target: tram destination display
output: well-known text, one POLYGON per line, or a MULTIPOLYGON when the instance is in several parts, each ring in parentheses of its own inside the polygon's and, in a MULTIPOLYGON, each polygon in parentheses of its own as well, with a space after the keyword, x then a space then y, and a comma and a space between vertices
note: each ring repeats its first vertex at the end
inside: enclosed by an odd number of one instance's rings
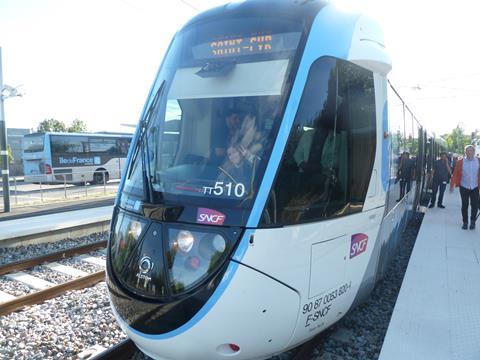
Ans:
POLYGON ((291 32, 287 33, 270 34, 221 38, 203 43, 193 47, 192 51, 193 55, 196 60, 205 59, 211 59, 233 57, 239 57, 265 54, 282 53, 290 53, 296 49, 300 38, 301 32, 291 32))

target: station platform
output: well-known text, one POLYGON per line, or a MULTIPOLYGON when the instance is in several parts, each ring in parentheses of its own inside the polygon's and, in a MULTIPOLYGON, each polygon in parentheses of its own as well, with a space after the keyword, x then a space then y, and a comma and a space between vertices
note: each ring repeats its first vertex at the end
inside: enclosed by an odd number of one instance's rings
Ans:
POLYGON ((476 230, 462 230, 461 203, 458 187, 451 195, 447 187, 444 200, 445 210, 435 207, 427 210, 417 237, 416 241, 390 322, 380 355, 379 360, 480 360, 480 218, 476 230))
MULTIPOLYGON (((53 214, 64 212, 107 206, 113 206, 114 202, 114 197, 107 197, 109 198, 97 199, 77 199, 70 201, 66 201, 47 203, 25 206, 12 206, 10 212, 3 212, 3 207, 0 211, 0 222, 23 218, 28 218, 42 215, 53 214)), ((0 196, 0 204, 1 206, 3 201, 0 196)))
POLYGON ((68 231, 73 228, 80 228, 101 223, 100 230, 107 228, 112 216, 113 206, 104 206, 100 207, 79 210, 60 212, 52 214, 36 216, 19 219, 0 221, 0 247, 9 240, 21 238, 36 237, 42 236, 47 239, 55 233, 65 229, 68 231))

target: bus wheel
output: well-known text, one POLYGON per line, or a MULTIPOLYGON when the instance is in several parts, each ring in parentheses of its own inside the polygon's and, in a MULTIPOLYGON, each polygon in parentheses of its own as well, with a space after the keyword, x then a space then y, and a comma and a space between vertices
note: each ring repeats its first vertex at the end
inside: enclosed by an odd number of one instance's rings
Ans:
POLYGON ((104 182, 103 176, 105 176, 105 183, 107 183, 109 181, 109 177, 108 172, 95 172, 93 176, 93 183, 98 184, 103 184, 104 182))

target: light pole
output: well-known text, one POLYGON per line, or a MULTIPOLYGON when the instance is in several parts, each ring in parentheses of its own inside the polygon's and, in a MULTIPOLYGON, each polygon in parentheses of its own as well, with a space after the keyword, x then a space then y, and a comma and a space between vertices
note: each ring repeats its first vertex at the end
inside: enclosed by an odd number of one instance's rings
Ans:
POLYGON ((3 100, 4 99, 3 92, 3 76, 2 67, 1 46, 0 49, 0 90, 2 91, 0 94, 0 153, 2 161, 2 168, 1 172, 2 174, 3 192, 4 208, 4 212, 10 212, 10 205, 9 182, 8 155, 7 148, 7 139, 5 122, 3 100))
POLYGON ((21 96, 21 94, 17 92, 17 89, 7 85, 3 85, 2 58, 2 49, 0 46, 0 157, 2 161, 2 167, 1 172, 2 176, 3 190, 4 212, 10 212, 10 204, 9 181, 8 155, 7 144, 7 137, 5 121, 4 110, 4 104, 3 106, 4 99, 15 96, 21 96))

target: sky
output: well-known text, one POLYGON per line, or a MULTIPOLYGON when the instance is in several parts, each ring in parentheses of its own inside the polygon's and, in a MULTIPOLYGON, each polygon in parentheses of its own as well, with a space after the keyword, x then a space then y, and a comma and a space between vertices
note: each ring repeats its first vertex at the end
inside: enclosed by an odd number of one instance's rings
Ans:
MULTIPOLYGON (((90 131, 133 131, 121 124, 136 124, 138 120, 149 90, 171 38, 180 27, 197 13, 226 2, 215 0, 0 0, 0 46, 2 50, 3 82, 20 90, 25 96, 5 99, 5 119, 8 127, 36 128, 41 121, 48 118, 54 118, 69 124, 76 118, 85 121, 90 131)), ((477 84, 480 80, 480 55, 478 13, 474 0, 441 1, 419 0, 336 0, 337 4, 346 10, 359 10, 377 19, 384 30, 387 49, 392 59, 393 68, 388 77, 423 125, 439 134, 450 132, 459 123, 468 133, 480 127, 480 88, 477 84)))

